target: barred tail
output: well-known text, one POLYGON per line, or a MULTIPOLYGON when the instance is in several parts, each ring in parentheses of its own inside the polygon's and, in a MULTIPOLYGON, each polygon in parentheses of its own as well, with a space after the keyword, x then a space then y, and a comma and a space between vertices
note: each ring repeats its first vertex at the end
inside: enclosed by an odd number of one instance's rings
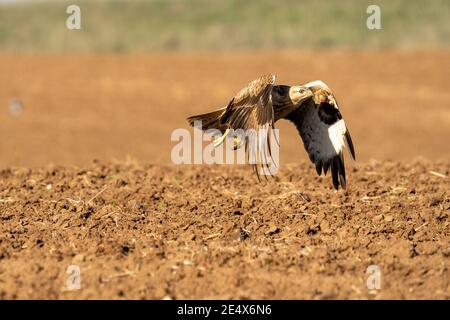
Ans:
POLYGON ((194 116, 187 118, 187 120, 191 126, 194 126, 194 122, 197 121, 201 121, 202 127, 203 130, 212 129, 218 129, 223 131, 224 129, 224 125, 220 123, 220 119, 224 112, 225 112, 226 108, 223 108, 212 112, 194 116))

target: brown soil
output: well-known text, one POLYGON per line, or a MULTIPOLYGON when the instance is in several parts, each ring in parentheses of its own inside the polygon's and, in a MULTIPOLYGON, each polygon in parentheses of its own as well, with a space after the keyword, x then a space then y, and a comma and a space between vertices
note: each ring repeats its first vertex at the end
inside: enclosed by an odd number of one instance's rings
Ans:
POLYGON ((49 167, 37 170, 22 169, 4 170, 0 173, 1 181, 0 298, 301 298, 450 298, 449 257, 449 209, 449 180, 430 174, 430 170, 450 175, 450 163, 434 163, 418 160, 409 163, 388 162, 359 165, 349 172, 350 187, 346 193, 333 191, 328 178, 316 178, 312 167, 307 163, 284 167, 275 180, 265 185, 258 184, 249 168, 191 166, 141 166, 134 164, 95 164, 82 168, 49 167), (81 290, 67 291, 67 266, 79 265, 81 272, 81 290), (366 270, 369 265, 378 265, 381 271, 381 290, 368 290, 366 270))
POLYGON ((450 179, 450 149, 447 142, 450 135, 449 51, 419 52, 356 52, 346 51, 215 54, 176 54, 141 56, 90 55, 80 56, 0 56, 0 194, 0 298, 147 298, 427 298, 450 299, 450 179), (316 177, 314 168, 308 161, 295 129, 289 123, 281 123, 281 171, 267 184, 258 184, 250 168, 233 166, 175 166, 170 164, 170 134, 173 129, 187 127, 185 116, 222 106, 244 84, 258 75, 270 72, 277 73, 281 83, 299 83, 321 78, 335 90, 354 140, 358 162, 347 160, 348 191, 333 192, 330 177, 316 177), (68 265, 79 265, 81 273, 81 289, 72 291, 66 287, 68 265), (379 266, 381 273, 381 290, 368 290, 366 268, 371 265, 379 266), (13 116, 6 106, 13 97, 23 101, 23 112, 13 116))

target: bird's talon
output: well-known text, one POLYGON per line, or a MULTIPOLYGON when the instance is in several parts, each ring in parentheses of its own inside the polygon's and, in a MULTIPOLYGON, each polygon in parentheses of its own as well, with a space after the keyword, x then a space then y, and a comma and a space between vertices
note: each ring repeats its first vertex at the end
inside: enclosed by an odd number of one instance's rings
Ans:
POLYGON ((229 132, 230 129, 227 129, 224 134, 220 137, 215 139, 214 142, 214 147, 217 147, 221 145, 227 136, 229 132))

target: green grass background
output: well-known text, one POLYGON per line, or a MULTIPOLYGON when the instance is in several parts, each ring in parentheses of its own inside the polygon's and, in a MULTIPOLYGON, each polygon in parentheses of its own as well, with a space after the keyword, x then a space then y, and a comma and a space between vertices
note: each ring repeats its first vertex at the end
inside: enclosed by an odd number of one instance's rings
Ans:
POLYGON ((103 51, 113 52, 183 50, 218 50, 268 48, 354 47, 365 48, 404 48, 441 47, 450 45, 450 0, 387 0, 377 1, 355 0, 273 0, 191 0, 105 1, 29 1, 0 4, 0 50, 14 52, 42 51, 47 52, 80 52, 103 51), (69 4, 78 4, 81 8, 82 30, 66 30, 66 9, 69 4), (367 8, 371 3, 381 6, 382 30, 370 30, 366 28, 367 8))

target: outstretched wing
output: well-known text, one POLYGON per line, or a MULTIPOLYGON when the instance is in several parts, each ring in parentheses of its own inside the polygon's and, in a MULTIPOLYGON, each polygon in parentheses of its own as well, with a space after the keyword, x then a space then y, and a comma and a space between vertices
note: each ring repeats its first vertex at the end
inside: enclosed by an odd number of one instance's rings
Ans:
POLYGON ((245 88, 240 91, 229 103, 220 120, 221 124, 235 130, 242 129, 247 134, 245 140, 246 153, 251 149, 254 157, 257 157, 252 162, 259 178, 257 164, 258 163, 263 165, 263 169, 267 172, 264 168, 268 168, 268 160, 271 155, 271 138, 274 127, 274 112, 272 102, 272 89, 275 83, 276 76, 272 75, 265 75, 253 81, 245 88), (251 132, 258 134, 252 139, 251 132), (261 135, 262 131, 265 134, 261 135))
POLYGON ((346 187, 346 179, 343 150, 346 143, 353 159, 355 159, 355 154, 351 137, 340 112, 337 106, 327 103, 315 104, 313 99, 307 99, 301 106, 290 113, 285 118, 293 122, 298 130, 310 159, 315 164, 318 175, 321 175, 323 169, 325 176, 329 168, 331 169, 333 185, 336 190, 341 186, 344 190, 346 187))

